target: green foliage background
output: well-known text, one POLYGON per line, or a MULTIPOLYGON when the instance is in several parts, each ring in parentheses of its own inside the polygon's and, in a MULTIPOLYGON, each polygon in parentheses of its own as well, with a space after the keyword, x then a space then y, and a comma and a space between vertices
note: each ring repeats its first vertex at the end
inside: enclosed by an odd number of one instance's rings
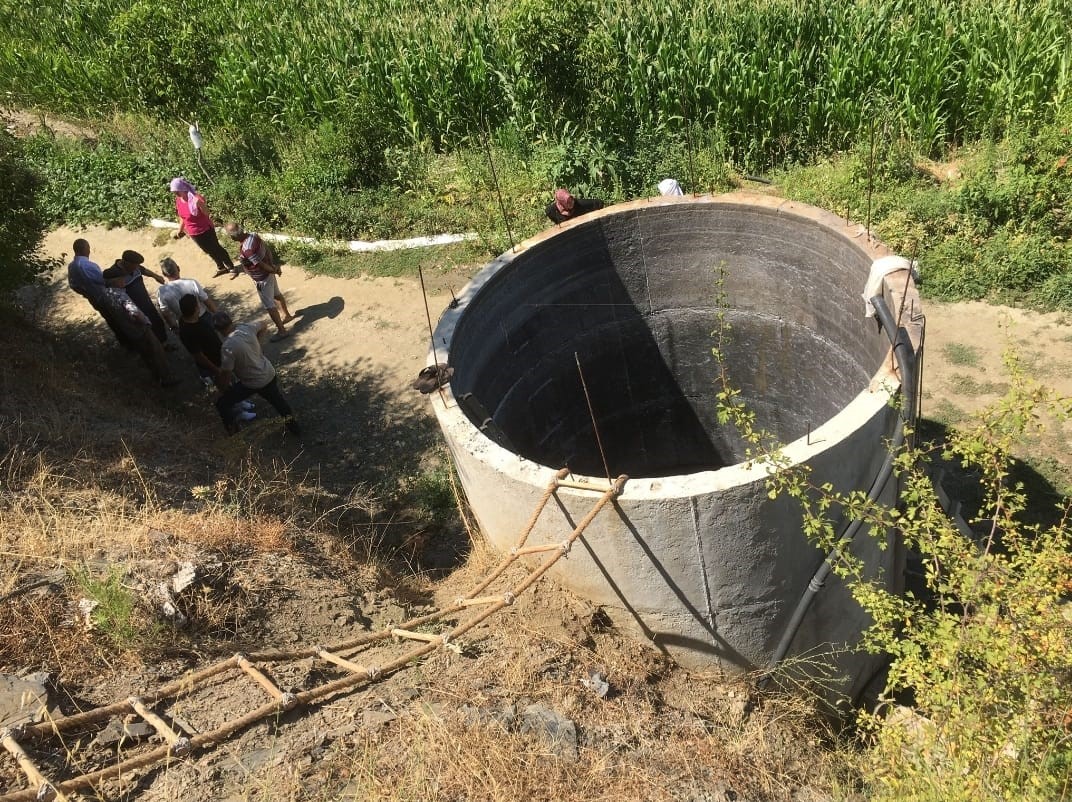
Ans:
MULTIPOLYGON (((16 103, 93 117, 113 111, 142 112, 163 118, 196 116, 204 124, 242 129, 309 130, 327 121, 346 129, 356 115, 373 120, 395 143, 428 141, 438 148, 452 146, 489 126, 552 138, 575 129, 615 147, 650 132, 673 133, 686 119, 723 133, 732 158, 752 167, 844 144, 880 109, 928 148, 1000 132, 1022 122, 1045 120, 1069 93, 1071 0, 944 2, 940 0, 859 0, 852 2, 615 0, 554 5, 525 0, 475 6, 440 0, 271 0, 129 2, 117 0, 43 0, 33 4, 7 4, 0 14, 0 90, 16 103)), ((371 133, 358 122, 358 136, 371 133)))
POLYGON ((5 131, 0 131, 0 297, 25 284, 51 265, 38 251, 47 218, 38 201, 42 181, 38 175, 26 167, 21 144, 5 131))
POLYGON ((84 119, 97 134, 81 142, 44 135, 26 144, 27 160, 45 179, 43 207, 51 221, 133 224, 172 213, 164 183, 179 173, 202 185, 217 216, 236 217, 253 227, 348 239, 404 236, 449 230, 477 230, 491 254, 545 225, 541 212, 554 185, 613 201, 653 193, 660 178, 677 176, 689 192, 732 189, 737 174, 773 172, 784 193, 868 222, 893 248, 922 259, 925 292, 939 298, 1002 298, 1049 308, 1072 306, 1069 235, 1072 230, 1072 89, 1072 0, 964 0, 857 0, 839 3, 780 0, 612 0, 554 5, 527 0, 464 6, 444 0, 232 0, 224 4, 198 0, 44 0, 0 6, 0 96, 6 103, 84 119), (943 184, 919 169, 921 156, 958 162, 962 180, 943 184), (205 180, 186 137, 187 123, 196 119, 205 134, 205 180))

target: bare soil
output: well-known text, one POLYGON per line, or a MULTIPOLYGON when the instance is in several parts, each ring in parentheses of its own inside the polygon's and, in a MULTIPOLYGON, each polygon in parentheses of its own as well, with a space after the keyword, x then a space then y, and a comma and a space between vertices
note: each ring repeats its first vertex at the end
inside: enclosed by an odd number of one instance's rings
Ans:
MULTIPOLYGON (((101 647, 100 636, 71 625, 71 582, 61 573, 54 586, 0 602, 0 671, 51 670, 64 712, 120 699, 236 650, 328 641, 451 603, 496 560, 461 520, 447 527, 431 524, 414 508, 413 490, 444 458, 435 424, 424 398, 409 386, 427 357, 428 331, 419 283, 405 278, 344 280, 315 275, 286 264, 279 285, 298 318, 291 339, 265 345, 304 429, 301 439, 286 437, 262 402, 263 418, 229 441, 182 348, 169 355, 186 378, 176 391, 161 391, 146 369, 118 349, 89 305, 66 288, 63 270, 24 300, 40 325, 55 336, 36 365, 15 348, 11 375, 0 380, 8 405, 0 429, 26 445, 6 462, 7 481, 23 488, 2 506, 0 543, 1 594, 59 565, 137 565, 144 575, 197 554, 216 556, 225 568, 186 609, 195 618, 193 634, 143 652, 101 647), (249 466, 274 469, 282 493, 236 501, 235 491, 249 466), (300 492, 330 495, 321 509, 341 510, 325 528, 326 512, 311 521, 300 492), (75 477, 87 468, 116 493, 93 497, 75 477), (49 388, 19 386, 19 374, 56 388, 57 405, 48 404, 49 388), (52 461, 44 479, 32 471, 36 453, 52 461), (136 502, 151 513, 123 512, 136 502), (42 498, 53 516, 42 523, 42 498)), ((815 800, 853 797, 852 781, 830 770, 830 732, 805 707, 779 698, 759 700, 743 685, 672 668, 661 656, 613 629, 586 603, 543 583, 463 647, 308 713, 260 724, 214 751, 102 790, 99 798, 160 800, 517 799, 815 800), (532 705, 544 706, 577 725, 573 751, 524 724, 532 705), (584 683, 594 670, 610 682, 611 694, 597 698, 584 683)), ((928 304, 923 412, 933 429, 954 425, 1001 396, 1009 381, 1001 357, 1010 346, 1018 349, 1029 373, 1061 395, 1072 395, 1072 328, 1064 317, 980 304, 928 304)), ((190 240, 166 240, 159 232, 94 229, 50 233, 44 251, 67 260, 75 236, 87 237, 102 267, 131 247, 153 265, 168 254, 239 319, 263 319, 249 279, 212 278, 213 265, 190 240)), ((1024 446, 1024 464, 1051 493, 1069 491, 1067 428, 1024 446)), ((186 713, 201 729, 264 701, 226 684, 187 701, 186 713)), ((434 319, 474 267, 470 271, 432 273, 429 303, 434 319)), ((318 679, 311 663, 276 676, 286 688, 302 689, 318 679)), ((14 762, 0 755, 0 789, 18 781, 14 762)), ((99 760, 87 742, 73 748, 79 759, 99 760)))

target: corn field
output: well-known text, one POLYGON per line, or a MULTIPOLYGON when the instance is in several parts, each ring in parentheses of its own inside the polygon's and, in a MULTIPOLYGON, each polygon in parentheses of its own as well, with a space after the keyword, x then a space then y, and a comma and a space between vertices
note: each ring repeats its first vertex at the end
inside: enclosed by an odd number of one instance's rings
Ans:
POLYGON ((97 118, 116 111, 185 118, 271 136, 361 118, 374 120, 397 145, 419 142, 446 149, 485 130, 509 130, 531 142, 577 132, 613 146, 694 126, 717 132, 732 157, 752 165, 804 158, 817 150, 842 147, 878 116, 929 150, 1048 118, 1069 97, 1072 60, 1072 0, 854 0, 715 0, 699 3, 682 0, 583 0, 562 4, 517 0, 477 6, 442 0, 43 0, 31 4, 5 0, 0 11, 0 102, 97 118))

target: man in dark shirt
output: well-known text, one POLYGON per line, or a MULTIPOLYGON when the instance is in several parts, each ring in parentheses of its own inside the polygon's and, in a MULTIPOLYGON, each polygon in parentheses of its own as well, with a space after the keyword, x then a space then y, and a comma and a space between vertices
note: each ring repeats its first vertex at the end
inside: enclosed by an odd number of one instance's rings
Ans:
MULTIPOLYGON (((179 299, 181 317, 179 323, 179 338, 196 363, 200 374, 207 386, 217 384, 220 378, 221 348, 221 340, 212 323, 212 312, 206 311, 199 318, 198 314, 199 306, 198 297, 193 294, 186 294, 179 299)), ((244 400, 237 403, 233 410, 233 415, 239 420, 250 421, 256 418, 251 402, 244 400)))
POLYGON ((221 341, 211 321, 212 313, 206 310, 202 316, 198 316, 198 297, 192 293, 181 296, 179 303, 181 318, 179 322, 179 337, 184 346, 194 359, 202 376, 210 378, 214 381, 219 372, 221 341))
POLYGON ((124 289, 128 276, 123 268, 116 264, 101 273, 107 286, 99 296, 99 302, 118 327, 125 339, 130 342, 157 376, 162 386, 169 387, 178 383, 179 379, 172 373, 161 343, 154 335, 151 321, 141 310, 124 289))
POLYGON ((138 252, 131 250, 125 250, 120 257, 109 270, 120 269, 125 277, 123 287, 128 295, 149 321, 154 335, 162 344, 168 340, 166 326, 155 304, 150 297, 144 283, 143 275, 148 275, 160 284, 164 284, 164 278, 144 265, 144 257, 138 252))
POLYGON ((546 214, 551 221, 557 224, 563 223, 590 212, 603 208, 604 204, 602 200, 587 198, 575 198, 567 189, 560 188, 555 191, 555 200, 545 208, 546 214))

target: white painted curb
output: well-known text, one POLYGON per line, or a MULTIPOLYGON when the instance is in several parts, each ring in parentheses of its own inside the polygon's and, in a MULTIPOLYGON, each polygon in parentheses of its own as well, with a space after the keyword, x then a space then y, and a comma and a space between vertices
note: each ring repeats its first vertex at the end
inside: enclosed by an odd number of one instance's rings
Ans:
MULTIPOLYGON (((379 252, 442 245, 478 239, 478 234, 471 232, 459 234, 442 234, 394 240, 363 241, 359 240, 346 241, 338 240, 320 240, 310 237, 296 236, 274 233, 258 233, 263 239, 276 242, 297 242, 340 250, 349 250, 355 252, 379 252)), ((148 222, 152 228, 177 230, 180 226, 172 221, 153 218, 148 222)))

